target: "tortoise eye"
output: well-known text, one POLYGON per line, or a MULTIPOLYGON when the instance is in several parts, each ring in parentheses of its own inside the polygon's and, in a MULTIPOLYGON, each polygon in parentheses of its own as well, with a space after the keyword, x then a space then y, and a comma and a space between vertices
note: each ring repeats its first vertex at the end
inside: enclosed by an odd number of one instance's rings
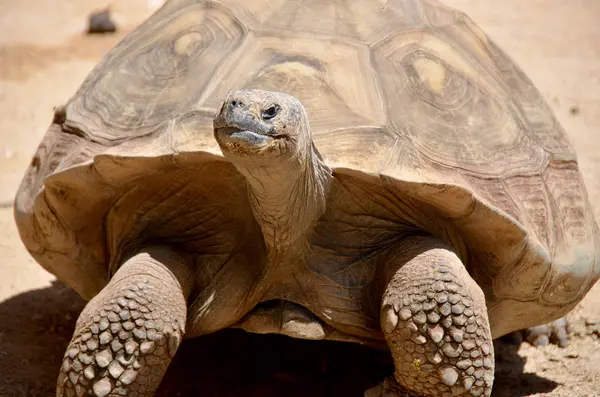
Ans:
POLYGON ((268 107, 262 111, 261 115, 264 121, 265 120, 269 120, 273 118, 278 114, 280 110, 280 106, 276 104, 273 104, 268 107))

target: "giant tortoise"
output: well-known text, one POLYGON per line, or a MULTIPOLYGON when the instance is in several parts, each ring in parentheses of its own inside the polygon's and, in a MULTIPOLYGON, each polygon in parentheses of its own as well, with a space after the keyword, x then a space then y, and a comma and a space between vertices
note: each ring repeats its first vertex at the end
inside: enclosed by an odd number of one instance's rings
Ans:
POLYGON ((190 338, 233 327, 256 332, 387 346, 395 362, 395 375, 369 391, 369 395, 490 396, 494 370, 493 338, 559 319, 575 306, 599 277, 599 236, 575 155, 554 115, 530 80, 469 18, 432 0, 170 0, 105 56, 66 105, 55 110, 54 118, 27 171, 16 198, 15 215, 22 240, 35 260, 89 301, 78 320, 58 377, 57 396, 152 396, 184 336, 190 338))

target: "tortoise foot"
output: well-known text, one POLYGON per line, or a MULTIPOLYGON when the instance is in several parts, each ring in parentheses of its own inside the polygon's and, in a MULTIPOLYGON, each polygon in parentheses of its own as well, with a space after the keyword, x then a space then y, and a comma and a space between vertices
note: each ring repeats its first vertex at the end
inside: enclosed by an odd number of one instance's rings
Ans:
POLYGON ((569 325, 565 316, 550 323, 529 328, 524 331, 526 340, 532 345, 537 347, 541 346, 545 346, 552 343, 564 348, 568 346, 569 340, 569 325))
POLYGON ((483 291, 470 276, 455 253, 431 239, 419 237, 407 246, 399 247, 399 253, 393 261, 399 261, 390 269, 395 269, 389 280, 383 296, 381 308, 381 326, 395 363, 395 379, 406 391, 390 383, 382 385, 382 395, 404 396, 407 392, 416 396, 439 396, 490 397, 494 374, 494 353, 483 291))
POLYGON ((149 397, 153 396, 182 338, 186 319, 186 297, 191 287, 189 272, 181 259, 176 255, 164 250, 148 250, 135 256, 124 263, 109 283, 95 298, 90 301, 79 316, 74 335, 66 351, 57 383, 56 397, 94 396, 99 397, 126 396, 149 397))

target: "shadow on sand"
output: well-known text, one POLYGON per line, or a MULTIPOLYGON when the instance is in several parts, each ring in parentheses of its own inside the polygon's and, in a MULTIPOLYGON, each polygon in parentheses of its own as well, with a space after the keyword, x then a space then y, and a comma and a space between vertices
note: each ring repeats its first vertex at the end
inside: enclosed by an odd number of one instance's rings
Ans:
MULTIPOLYGON (((227 330, 212 335, 184 342, 170 368, 156 397, 229 396, 345 396, 362 396, 364 390, 374 385, 393 372, 392 360, 388 353, 345 343, 306 341, 277 336, 254 335, 237 330, 227 330)), ((51 287, 26 292, 0 303, 0 397, 46 397, 54 395, 54 385, 64 351, 70 339, 78 314, 86 303, 70 289, 60 282, 54 282, 51 287)), ((517 353, 518 346, 500 342, 496 345, 499 349, 494 397, 518 397, 551 391, 558 385, 554 382, 531 373, 523 374, 524 361, 517 353)))

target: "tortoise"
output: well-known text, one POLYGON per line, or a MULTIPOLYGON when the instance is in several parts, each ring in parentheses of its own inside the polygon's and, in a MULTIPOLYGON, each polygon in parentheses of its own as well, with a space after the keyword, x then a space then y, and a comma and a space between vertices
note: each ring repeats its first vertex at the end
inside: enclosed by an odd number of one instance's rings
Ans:
POLYGON ((65 106, 58 108, 15 196, 15 216, 23 243, 38 262, 89 301, 79 317, 58 377, 57 396, 152 396, 182 340, 229 328, 309 339, 337 340, 386 347, 394 359, 395 375, 369 390, 367 395, 490 396, 494 371, 493 338, 560 319, 582 299, 599 277, 599 235, 574 152, 551 110, 527 76, 464 14, 429 0, 350 0, 339 2, 300 0, 170 0, 116 46, 100 62, 65 106))

